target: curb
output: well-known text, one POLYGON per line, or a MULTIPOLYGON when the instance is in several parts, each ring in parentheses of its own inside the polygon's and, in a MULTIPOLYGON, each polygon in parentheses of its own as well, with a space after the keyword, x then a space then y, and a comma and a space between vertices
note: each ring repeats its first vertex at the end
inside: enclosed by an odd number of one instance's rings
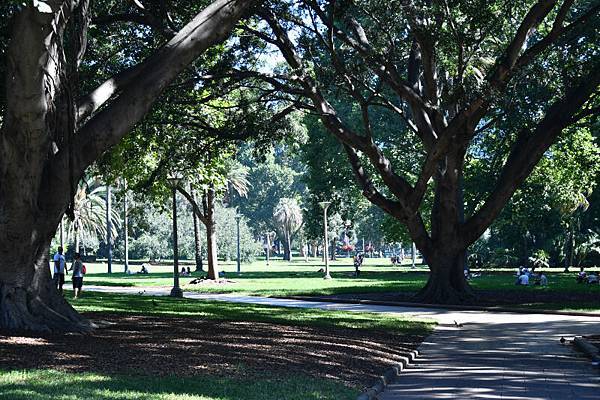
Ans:
POLYGON ((369 388, 359 395, 356 400, 377 400, 377 396, 391 383, 401 374, 401 372, 415 360, 419 354, 418 350, 413 350, 405 356, 402 356, 400 362, 385 370, 384 374, 378 378, 376 382, 369 388))
POLYGON ((534 314, 564 315, 569 316, 577 316, 596 317, 600 318, 600 313, 584 312, 575 312, 521 308, 516 308, 497 306, 492 306, 488 307, 478 306, 446 305, 405 302, 383 301, 373 300, 353 299, 329 297, 297 296, 272 296, 273 298, 297 300, 325 302, 347 304, 360 304, 407 307, 419 308, 472 311, 500 312, 505 313, 534 314))
POLYGON ((576 348, 581 352, 588 356, 592 360, 592 364, 596 366, 600 365, 600 350, 595 346, 588 342, 585 338, 581 336, 576 336, 573 341, 576 348))

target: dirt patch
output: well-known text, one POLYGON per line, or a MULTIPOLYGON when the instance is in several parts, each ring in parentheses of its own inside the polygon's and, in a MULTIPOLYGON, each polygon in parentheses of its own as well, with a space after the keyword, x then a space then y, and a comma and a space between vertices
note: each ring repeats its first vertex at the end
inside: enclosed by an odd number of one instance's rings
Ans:
POLYGON ((208 374, 238 378, 302 373, 310 376, 333 379, 352 387, 363 389, 368 386, 389 366, 400 361, 399 357, 418 346, 423 337, 382 332, 304 327, 251 322, 213 321, 176 317, 87 313, 88 318, 105 321, 106 325, 89 336, 71 335, 51 335, 36 337, 0 335, 0 369, 49 368, 68 371, 86 371, 142 375, 169 375, 192 376, 198 374, 208 374))

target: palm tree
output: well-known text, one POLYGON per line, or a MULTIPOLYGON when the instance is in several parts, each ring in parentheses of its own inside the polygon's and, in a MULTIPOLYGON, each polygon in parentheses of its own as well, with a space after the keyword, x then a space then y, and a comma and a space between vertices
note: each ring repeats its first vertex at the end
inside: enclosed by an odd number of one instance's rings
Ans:
POLYGON ((303 214, 298 202, 295 198, 281 198, 275 207, 273 212, 274 216, 274 220, 280 235, 283 239, 284 251, 284 260, 290 261, 292 260, 292 256, 291 252, 293 239, 303 226, 303 214))
MULTIPOLYGON (((107 237, 106 216, 106 186, 102 186, 97 180, 91 180, 89 181, 82 181, 78 186, 74 199, 74 219, 67 221, 67 232, 69 240, 74 240, 75 244, 75 252, 79 252, 81 241, 88 242, 99 237, 103 238, 107 237)), ((110 214, 111 226, 111 238, 116 238, 120 224, 120 220, 117 212, 113 209, 110 214)))

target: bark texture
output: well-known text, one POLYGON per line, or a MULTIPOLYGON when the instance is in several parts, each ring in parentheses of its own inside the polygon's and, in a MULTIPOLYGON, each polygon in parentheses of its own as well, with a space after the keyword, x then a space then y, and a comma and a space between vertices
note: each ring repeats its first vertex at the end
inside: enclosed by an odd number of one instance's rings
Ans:
POLYGON ((52 284, 48 260, 50 243, 64 214, 70 214, 74 188, 88 166, 119 141, 141 119, 161 93, 184 69, 208 48, 226 38, 239 19, 256 2, 236 0, 216 0, 200 13, 162 48, 143 62, 110 79, 77 103, 77 69, 84 55, 89 16, 89 0, 52 0, 35 4, 30 2, 15 11, 10 41, 6 56, 6 106, 0 130, 0 329, 43 331, 88 331, 94 327, 82 319, 59 294, 52 284), (65 37, 70 37, 74 43, 65 44, 65 37), (64 51, 67 45, 72 46, 71 51, 64 51))

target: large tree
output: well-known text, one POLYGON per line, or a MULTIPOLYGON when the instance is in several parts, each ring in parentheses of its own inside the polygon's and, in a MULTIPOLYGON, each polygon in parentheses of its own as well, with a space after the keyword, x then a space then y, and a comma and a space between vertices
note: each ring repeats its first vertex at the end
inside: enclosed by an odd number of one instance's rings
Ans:
POLYGON ((331 1, 305 0, 298 2, 279 2, 260 14, 269 27, 253 32, 278 50, 288 66, 287 74, 279 70, 263 78, 280 90, 297 96, 302 107, 317 113, 327 130, 341 142, 364 194, 370 201, 404 224, 428 263, 431 273, 427 284, 418 297, 428 302, 460 302, 474 296, 463 275, 466 248, 484 233, 561 132, 597 112, 597 95, 600 82, 599 30, 600 6, 597 1, 551 0, 527 1, 378 1, 331 1), (465 158, 490 156, 479 151, 478 142, 487 135, 506 135, 511 147, 492 177, 496 182, 470 215, 464 214, 463 187, 465 158), (378 108, 386 109, 389 117, 404 121, 406 128, 400 135, 403 140, 416 143, 413 150, 420 160, 417 170, 406 170, 392 162, 394 146, 376 136, 382 122, 372 118, 372 111, 378 108), (519 111, 529 115, 527 122, 507 131, 498 125, 511 107, 521 107, 519 111), (531 85, 540 81, 547 89, 545 96, 519 98, 514 86, 531 85), (345 116, 335 104, 352 103, 363 115, 359 125, 345 116), (430 212, 423 207, 428 193, 432 193, 433 202, 430 212))
MULTIPOLYGON (((86 44, 90 27, 90 0, 29 0, 2 5, 3 16, 10 20, 10 26, 2 29, 8 32, 9 43, 4 46, 1 61, 6 77, 0 134, 0 328, 46 331, 61 330, 88 330, 92 328, 51 286, 48 260, 49 244, 64 213, 72 214, 71 204, 78 182, 86 169, 105 152, 118 142, 150 109, 155 101, 174 79, 211 46, 225 39, 239 19, 253 5, 254 1, 217 0, 210 4, 177 32, 166 32, 170 39, 143 61, 120 71, 87 93, 83 93, 77 79, 80 66, 85 64, 99 67, 104 60, 85 60, 86 44)), ((165 31, 167 24, 158 22, 145 10, 138 19, 150 28, 165 31)), ((112 21, 128 16, 112 16, 112 21)))

